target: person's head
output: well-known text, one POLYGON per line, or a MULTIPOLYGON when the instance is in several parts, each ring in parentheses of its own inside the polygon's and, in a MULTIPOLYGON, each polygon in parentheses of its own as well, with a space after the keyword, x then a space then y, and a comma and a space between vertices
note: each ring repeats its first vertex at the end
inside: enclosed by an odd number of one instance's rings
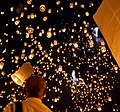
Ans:
POLYGON ((31 76, 26 80, 25 87, 25 91, 26 97, 33 97, 40 98, 42 100, 46 92, 46 83, 44 79, 40 76, 37 75, 33 75, 31 76))

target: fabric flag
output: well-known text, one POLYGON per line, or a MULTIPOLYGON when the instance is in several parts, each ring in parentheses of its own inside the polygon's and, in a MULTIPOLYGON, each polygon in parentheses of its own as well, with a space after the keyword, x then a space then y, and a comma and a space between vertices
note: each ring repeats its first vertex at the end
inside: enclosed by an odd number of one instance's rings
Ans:
POLYGON ((120 0, 103 0, 103 1, 97 11, 94 15, 93 17, 104 37, 112 53, 112 54, 114 57, 120 68, 120 0))

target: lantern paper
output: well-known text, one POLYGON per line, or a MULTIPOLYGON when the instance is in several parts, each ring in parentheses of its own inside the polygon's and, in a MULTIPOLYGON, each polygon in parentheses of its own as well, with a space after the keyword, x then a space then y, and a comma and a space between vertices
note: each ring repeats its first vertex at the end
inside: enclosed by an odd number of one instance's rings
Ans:
POLYGON ((120 0, 103 0, 102 4, 100 6, 97 11, 94 15, 93 17, 95 21, 99 27, 104 37, 105 38, 108 45, 112 53, 112 54, 114 57, 119 66, 120 66, 120 0))
POLYGON ((27 62, 23 64, 11 77, 14 82, 19 85, 22 86, 23 83, 33 72, 34 71, 32 65, 31 66, 30 62, 27 62))

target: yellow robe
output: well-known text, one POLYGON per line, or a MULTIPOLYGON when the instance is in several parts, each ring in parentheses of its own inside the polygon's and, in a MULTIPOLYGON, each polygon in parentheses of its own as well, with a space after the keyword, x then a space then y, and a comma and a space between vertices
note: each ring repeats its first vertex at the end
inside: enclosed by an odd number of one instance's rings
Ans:
MULTIPOLYGON (((22 101, 22 104, 23 112, 53 112, 45 105, 44 105, 40 99, 32 97, 28 98, 26 100, 22 101)), ((15 112, 15 103, 14 102, 10 104, 9 104, 4 108, 3 112, 15 112)))

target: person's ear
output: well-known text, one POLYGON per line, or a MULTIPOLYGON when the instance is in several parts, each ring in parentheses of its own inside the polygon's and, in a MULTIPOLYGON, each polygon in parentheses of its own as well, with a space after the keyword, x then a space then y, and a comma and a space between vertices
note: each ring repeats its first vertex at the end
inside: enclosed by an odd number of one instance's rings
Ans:
POLYGON ((43 92, 42 96, 45 96, 47 91, 47 88, 45 88, 43 92))

